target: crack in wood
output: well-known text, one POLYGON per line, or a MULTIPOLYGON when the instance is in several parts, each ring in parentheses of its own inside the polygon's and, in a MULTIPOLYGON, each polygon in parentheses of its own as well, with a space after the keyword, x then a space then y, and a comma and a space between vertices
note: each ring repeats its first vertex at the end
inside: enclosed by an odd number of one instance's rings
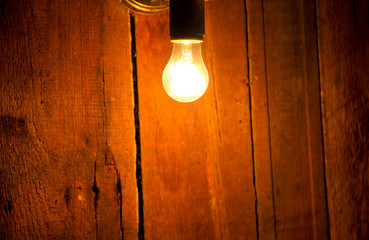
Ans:
POLYGON ((97 212, 99 196, 99 189, 97 185, 96 176, 96 162, 95 160, 94 167, 94 178, 92 190, 94 193, 94 215, 95 219, 96 235, 96 239, 98 239, 98 221, 97 212))
POLYGON ((123 214, 122 212, 123 208, 122 191, 122 187, 121 183, 120 174, 118 170, 116 165, 114 165, 115 170, 117 178, 117 184, 116 186, 117 190, 117 194, 119 203, 120 217, 120 227, 122 240, 124 240, 124 231, 123 218, 123 214))
POLYGON ((320 123, 321 136, 323 165, 323 179, 324 183, 325 203, 325 208, 327 220, 327 226, 328 240, 331 240, 330 221, 329 208, 328 201, 327 182, 326 161, 325 147, 324 136, 324 127, 325 129, 323 118, 324 114, 323 107, 322 92, 321 69, 321 57, 319 53, 320 53, 318 24, 318 1, 316 1, 315 8, 315 22, 316 36, 317 64, 317 72, 319 81, 318 88, 320 94, 319 95, 319 106, 321 118, 320 123))
POLYGON ((277 240, 277 228, 276 221, 277 223, 276 216, 275 204, 274 189, 274 182, 273 171, 272 150, 270 126, 270 113, 269 98, 268 77, 267 55, 266 48, 266 38, 265 33, 266 35, 265 28, 265 17, 264 0, 262 0, 261 6, 262 10, 262 19, 263 33, 264 50, 265 68, 266 96, 267 109, 268 127, 268 138, 270 153, 270 158, 269 156, 270 161, 271 175, 271 184, 272 196, 273 208, 273 212, 274 220, 273 218, 274 224, 274 232, 275 240, 277 240))
POLYGON ((71 200, 71 196, 70 189, 67 187, 64 193, 64 197, 66 204, 67 208, 69 208, 69 204, 71 200))
MULTIPOLYGON (((249 81, 248 85, 249 97, 249 104, 250 124, 251 144, 252 154, 251 152, 252 158, 252 162, 253 180, 253 184, 255 200, 255 208, 256 228, 256 234, 258 240, 259 238, 259 226, 258 205, 258 196, 256 184, 256 169, 255 154, 254 141, 252 113, 252 109, 251 98, 252 98, 251 93, 250 78, 250 74, 248 74, 249 81)), ((246 40, 248 43, 248 39, 247 18, 247 13, 246 2, 244 1, 245 12, 246 16, 246 40)), ((248 47, 246 48, 247 60, 247 65, 248 69, 250 69, 249 56, 248 47)))
MULTIPOLYGON (((256 236, 258 240, 259 238, 259 226, 258 205, 258 196, 256 184, 256 167, 254 147, 254 141, 253 126, 252 109, 252 105, 251 98, 252 100, 251 88, 250 69, 250 65, 249 46, 246 46, 246 58, 248 81, 246 84, 248 88, 249 96, 249 111, 251 141, 252 162, 253 178, 253 184, 255 200, 255 204, 254 202, 255 207, 256 229, 256 236)), ((246 43, 250 42, 249 41, 248 24, 247 19, 248 15, 247 10, 246 0, 243 1, 244 4, 245 20, 245 27, 246 43)))
POLYGON ((134 16, 132 12, 130 12, 130 22, 131 44, 131 50, 132 72, 133 85, 134 97, 134 116, 135 130, 136 152, 136 177, 138 197, 138 203, 139 223, 138 240, 145 240, 144 229, 144 214, 143 203, 142 178, 141 153, 140 131, 139 110, 139 98, 138 87, 137 68, 136 49, 135 26, 135 20, 134 16))
MULTIPOLYGON (((122 186, 120 177, 120 173, 118 169, 113 155, 110 149, 108 148, 106 148, 105 151, 105 160, 106 164, 108 162, 110 163, 105 165, 113 166, 116 174, 116 182, 117 180, 116 188, 116 192, 118 200, 119 207, 120 227, 121 234, 122 238, 122 240, 124 240, 124 233, 123 214, 123 205, 122 186), (106 159, 108 158, 109 160, 106 159)), ((107 147, 107 143, 106 146, 107 147)))

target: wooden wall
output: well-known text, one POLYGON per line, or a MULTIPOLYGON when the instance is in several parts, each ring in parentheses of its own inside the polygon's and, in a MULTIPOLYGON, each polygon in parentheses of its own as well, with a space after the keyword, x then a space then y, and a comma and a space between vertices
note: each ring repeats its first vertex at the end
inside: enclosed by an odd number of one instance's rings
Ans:
POLYGON ((328 202, 331 235, 331 239, 369 239, 369 152, 369 64, 369 1, 318 1, 318 9, 317 13, 318 21, 319 49, 323 122, 324 140, 328 202))
POLYGON ((0 7, 0 239, 214 239, 218 240, 247 239, 273 240, 282 239, 369 239, 369 140, 369 5, 367 1, 279 0, 206 0, 206 34, 203 45, 203 56, 210 75, 209 88, 203 97, 196 102, 184 104, 176 102, 167 96, 161 84, 161 74, 171 54, 168 13, 152 16, 131 13, 116 0, 51 1, 47 0, 2 0, 0 7))

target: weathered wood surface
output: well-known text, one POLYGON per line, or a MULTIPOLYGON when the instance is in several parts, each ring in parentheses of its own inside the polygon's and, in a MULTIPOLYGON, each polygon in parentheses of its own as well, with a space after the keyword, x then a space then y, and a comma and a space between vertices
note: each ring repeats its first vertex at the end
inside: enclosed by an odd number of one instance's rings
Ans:
MULTIPOLYGON (((253 57, 257 58, 257 52, 251 59, 251 79, 255 79, 255 92, 251 91, 257 102, 257 98, 266 99, 263 91, 266 87, 268 102, 266 106, 269 115, 269 126, 270 148, 272 167, 276 239, 328 239, 328 234, 324 180, 324 173, 320 111, 319 85, 315 20, 315 2, 311 0, 299 1, 263 1, 263 20, 259 16, 259 21, 264 21, 265 61, 266 77, 262 74, 259 80, 257 65, 259 60, 253 61, 253 57), (257 81, 266 81, 266 86, 262 83, 257 81)), ((255 111, 254 126, 254 136, 260 131, 264 132, 264 138, 268 136, 264 125, 258 125, 258 118, 265 122, 265 117, 255 111)), ((250 39, 261 37, 262 31, 253 25, 249 32, 250 39)), ((256 174, 259 170, 258 160, 261 164, 265 162, 262 155, 256 156, 256 174)), ((273 230, 270 222, 261 222, 269 226, 266 230, 271 234, 273 230)), ((252 47, 263 43, 250 41, 250 53, 252 47)), ((271 210, 270 204, 267 200, 267 209, 271 210)), ((263 213, 272 217, 273 213, 263 213)), ((252 18, 258 13, 253 13, 252 18)), ((258 188, 259 192, 264 190, 258 188)), ((266 190, 270 189, 269 184, 266 190)))
POLYGON ((227 0, 206 1, 206 34, 203 46, 203 56, 210 75, 210 85, 204 96, 196 102, 186 104, 175 102, 166 95, 161 83, 162 72, 171 54, 168 13, 156 16, 132 15, 116 0, 93 1, 87 0, 55 2, 46 0, 19 1, 0 1, 0 238, 5 239, 294 239, 329 239, 329 226, 332 239, 368 239, 369 211, 368 145, 369 119, 369 68, 369 40, 368 3, 363 1, 319 1, 316 7, 314 1, 227 0), (326 167, 323 158, 322 121, 323 125, 326 167), (325 166, 327 177, 327 197, 325 193, 325 166), (326 196, 329 204, 329 225, 327 215, 326 196), (319 86, 319 62, 321 82, 319 86))
POLYGON ((328 203, 331 239, 369 239, 369 140, 369 47, 369 1, 318 1, 317 7, 321 85, 324 134, 328 203))
MULTIPOLYGON (((216 152, 219 156, 211 156, 208 160, 217 170, 212 172, 213 176, 207 176, 212 181, 216 180, 215 174, 219 174, 223 185, 219 189, 212 190, 212 198, 219 198, 223 194, 225 212, 218 215, 224 218, 218 225, 228 224, 227 235, 219 239, 255 239, 257 235, 256 201, 253 171, 254 171, 252 149, 250 111, 250 93, 247 62, 246 23, 245 1, 223 1, 208 1, 206 13, 206 31, 204 49, 205 58, 213 85, 208 91, 214 94, 214 101, 212 120, 214 126, 207 131, 212 132, 217 131, 219 135, 219 144, 216 152), (215 161, 219 161, 218 166, 215 161)), ((222 210, 221 204, 218 208, 222 210)))
POLYGON ((137 239, 137 201, 135 167, 135 150, 131 71, 129 19, 128 11, 121 8, 120 4, 113 0, 100 2, 83 0, 79 1, 35 1, 1 1, 0 68, 0 201, 0 235, 3 239, 122 239, 122 234, 128 239, 137 239))
POLYGON ((243 1, 207 1, 206 6, 206 35, 203 47, 203 53, 210 77, 210 85, 204 96, 196 102, 184 104, 176 102, 167 96, 162 86, 161 79, 162 72, 171 54, 171 45, 169 41, 169 32, 168 15, 154 16, 135 15, 136 23, 137 63, 140 113, 143 191, 144 203, 145 239, 256 239, 255 192, 253 184, 253 168, 250 125, 249 92, 247 76, 246 33, 244 5, 243 1))
POLYGON ((270 136, 269 117, 269 108, 265 58, 266 56, 265 47, 264 24, 263 2, 259 0, 248 0, 246 3, 247 16, 248 44, 250 90, 252 121, 254 161, 255 169, 255 182, 257 194, 257 205, 258 223, 259 239, 264 240, 276 240, 274 199, 273 188, 270 136))

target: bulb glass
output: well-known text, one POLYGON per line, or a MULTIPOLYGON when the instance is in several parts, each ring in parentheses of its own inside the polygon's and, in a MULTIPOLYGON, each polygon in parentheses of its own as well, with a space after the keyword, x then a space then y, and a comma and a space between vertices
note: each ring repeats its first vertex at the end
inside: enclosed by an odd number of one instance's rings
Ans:
POLYGON ((188 41, 177 41, 173 42, 173 49, 171 57, 163 73, 163 85, 165 90, 170 97, 180 102, 191 102, 200 98, 204 93, 208 87, 209 77, 208 73, 203 61, 201 51, 201 43, 198 41, 188 41))

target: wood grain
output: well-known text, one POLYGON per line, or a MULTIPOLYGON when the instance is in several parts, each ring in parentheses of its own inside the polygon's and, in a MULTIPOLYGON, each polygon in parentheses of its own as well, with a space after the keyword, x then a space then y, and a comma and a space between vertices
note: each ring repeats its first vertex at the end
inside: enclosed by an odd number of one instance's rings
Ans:
POLYGON ((280 2, 264 1, 264 16, 266 63, 269 119, 270 123, 270 137, 273 178, 276 231, 277 239, 327 239, 328 235, 324 183, 323 161, 320 112, 319 86, 315 21, 315 1, 305 0, 307 1, 286 1, 280 2))
POLYGON ((1 161, 1 194, 0 235, 4 239, 97 239, 121 239, 125 226, 127 239, 137 239, 137 196, 135 190, 135 170, 133 117, 132 90, 131 83, 129 24, 127 11, 120 9, 120 5, 112 1, 99 2, 89 1, 70 1, 58 2, 36 0, 32 1, 2 1, 1 12, 1 109, 1 139, 0 143, 1 161), (112 17, 123 32, 115 33, 116 29, 107 28, 104 23, 109 22, 112 17), (119 56, 114 56, 111 52, 118 52, 119 48, 123 50, 119 56), (106 158, 114 156, 112 163, 106 164, 106 158), (128 209, 121 213, 124 205, 128 209), (110 45, 109 40, 118 45, 110 45), (113 9, 121 11, 113 13, 113 9), (131 232, 136 233, 134 238, 131 232))
POLYGON ((330 230, 332 239, 369 239, 369 171, 368 167, 369 157, 369 145, 368 141, 369 129, 369 70, 368 66, 369 58, 369 5, 367 1, 319 1, 317 10, 321 83, 325 151, 330 230))

